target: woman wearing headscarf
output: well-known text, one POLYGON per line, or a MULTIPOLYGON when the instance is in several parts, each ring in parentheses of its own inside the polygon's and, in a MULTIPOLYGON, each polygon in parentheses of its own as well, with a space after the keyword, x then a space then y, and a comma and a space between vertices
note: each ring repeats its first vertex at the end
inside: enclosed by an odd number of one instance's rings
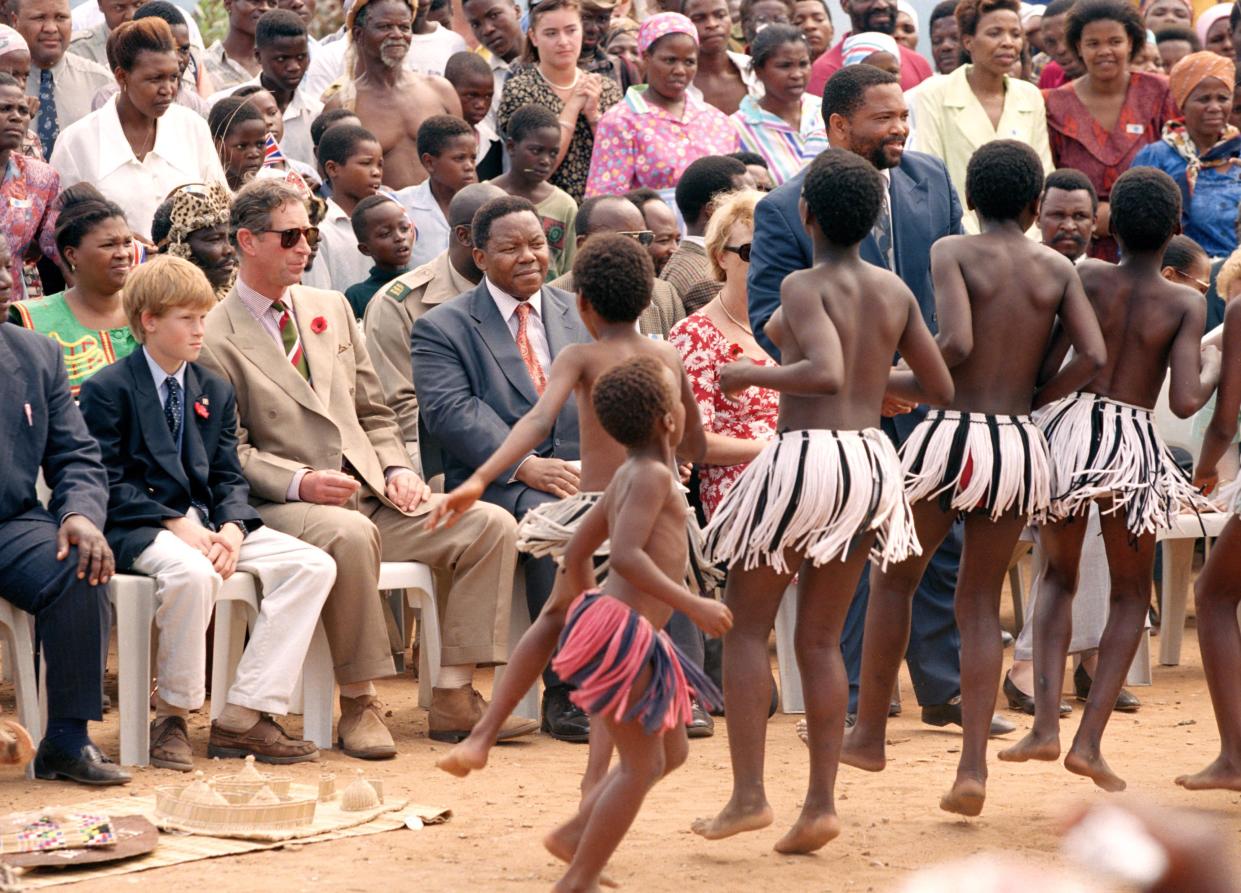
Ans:
POLYGON ((1165 28, 1174 27, 1190 28, 1193 15, 1193 8, 1189 0, 1143 0, 1140 6, 1140 12, 1145 26, 1156 34, 1165 28))
POLYGON ((1169 78, 1172 93, 1184 117, 1165 124, 1161 140, 1144 147, 1134 160, 1134 165, 1155 167, 1165 171, 1178 183, 1183 195, 1182 230, 1213 258, 1227 257, 1238 245, 1235 227, 1237 209, 1241 202, 1241 131, 1228 123, 1234 90, 1235 63, 1208 50, 1187 55, 1174 66, 1169 78))
POLYGON ((152 238, 160 252, 188 260, 203 271, 219 299, 227 295, 235 277, 237 261, 229 236, 231 198, 227 188, 217 183, 207 184, 187 184, 174 189, 156 211, 152 224, 152 238))
POLYGON ((697 68, 698 38, 694 24, 682 14, 668 12, 652 16, 641 25, 637 46, 646 70, 647 84, 631 86, 622 100, 607 111, 597 125, 586 196, 620 194, 641 187, 653 188, 667 199, 686 167, 701 156, 730 154, 738 149, 738 138, 727 116, 689 92, 697 68))
POLYGON ((897 43, 906 47, 912 51, 916 51, 918 46, 920 25, 917 10, 906 0, 898 0, 894 37, 897 43))
POLYGON ((1234 3, 1221 3, 1212 6, 1202 12, 1195 22, 1194 27, 1203 49, 1234 60, 1234 45, 1230 20, 1230 16, 1234 7, 1234 3))
POLYGON ((857 64, 868 64, 889 72, 898 77, 900 76, 900 48, 893 36, 877 32, 863 32, 848 36, 842 43, 842 66, 857 64))

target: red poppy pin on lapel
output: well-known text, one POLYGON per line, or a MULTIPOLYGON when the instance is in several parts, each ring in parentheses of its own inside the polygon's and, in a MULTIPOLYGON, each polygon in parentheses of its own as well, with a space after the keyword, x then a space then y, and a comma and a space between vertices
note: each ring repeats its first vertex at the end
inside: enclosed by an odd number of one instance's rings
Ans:
POLYGON ((327 322, 325 318, 321 316, 318 316, 313 319, 311 323, 311 331, 318 335, 327 330, 327 322))
POLYGON ((194 403, 194 409, 199 418, 205 419, 209 419, 209 399, 204 396, 194 403))

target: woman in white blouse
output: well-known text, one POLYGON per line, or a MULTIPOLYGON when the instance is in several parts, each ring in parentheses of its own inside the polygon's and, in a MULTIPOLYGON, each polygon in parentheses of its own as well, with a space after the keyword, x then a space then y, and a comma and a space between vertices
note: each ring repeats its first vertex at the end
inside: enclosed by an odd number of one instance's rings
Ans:
MULTIPOLYGON (((960 0, 955 12, 963 46, 973 60, 950 73, 925 81, 907 94, 914 126, 909 147, 942 159, 965 209, 966 205, 966 169, 973 152, 985 143, 999 139, 1016 140, 1030 145, 1040 157, 1046 174, 1054 169, 1049 143, 1044 102, 1038 87, 1007 74, 1021 55, 1024 37, 1017 0, 960 0)), ((980 226, 975 212, 966 210, 962 222, 966 232, 977 233, 980 226)))
POLYGON ((120 25, 109 35, 108 50, 120 92, 109 102, 61 132, 49 162, 59 172, 62 189, 82 181, 90 182, 124 210, 132 232, 149 241, 153 214, 172 188, 192 182, 226 181, 205 120, 174 101, 179 82, 179 64, 170 27, 164 20, 152 16, 120 25))

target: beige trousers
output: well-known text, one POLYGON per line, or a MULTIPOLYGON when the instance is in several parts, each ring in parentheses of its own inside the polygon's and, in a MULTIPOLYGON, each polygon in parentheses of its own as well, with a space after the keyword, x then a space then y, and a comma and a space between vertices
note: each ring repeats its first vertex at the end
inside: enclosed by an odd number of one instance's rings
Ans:
POLYGON ((442 643, 441 663, 446 666, 468 664, 494 665, 506 661, 512 582, 516 559, 514 518, 502 509, 486 503, 477 503, 451 528, 424 529, 429 507, 425 504, 409 515, 385 505, 364 485, 346 508, 298 502, 257 506, 265 523, 321 548, 336 560, 337 575, 322 614, 339 684, 363 682, 395 673, 384 610, 377 588, 380 561, 417 561, 431 566, 438 580, 451 580, 449 587, 439 586, 438 598, 442 643))

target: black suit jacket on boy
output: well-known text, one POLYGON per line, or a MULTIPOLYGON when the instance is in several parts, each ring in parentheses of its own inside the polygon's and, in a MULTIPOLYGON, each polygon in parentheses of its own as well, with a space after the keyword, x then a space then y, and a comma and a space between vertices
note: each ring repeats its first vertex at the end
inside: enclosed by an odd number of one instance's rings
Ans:
POLYGON ((236 412, 233 388, 227 382, 195 363, 187 363, 184 379, 184 415, 181 450, 178 454, 144 351, 140 349, 88 379, 80 391, 80 405, 88 426, 99 443, 109 482, 108 518, 105 533, 116 556, 118 570, 128 569, 163 528, 163 521, 185 516, 194 502, 206 506, 210 522, 217 527, 229 521, 243 521, 250 530, 262 525, 259 513, 249 505, 249 490, 237 457, 236 412))

